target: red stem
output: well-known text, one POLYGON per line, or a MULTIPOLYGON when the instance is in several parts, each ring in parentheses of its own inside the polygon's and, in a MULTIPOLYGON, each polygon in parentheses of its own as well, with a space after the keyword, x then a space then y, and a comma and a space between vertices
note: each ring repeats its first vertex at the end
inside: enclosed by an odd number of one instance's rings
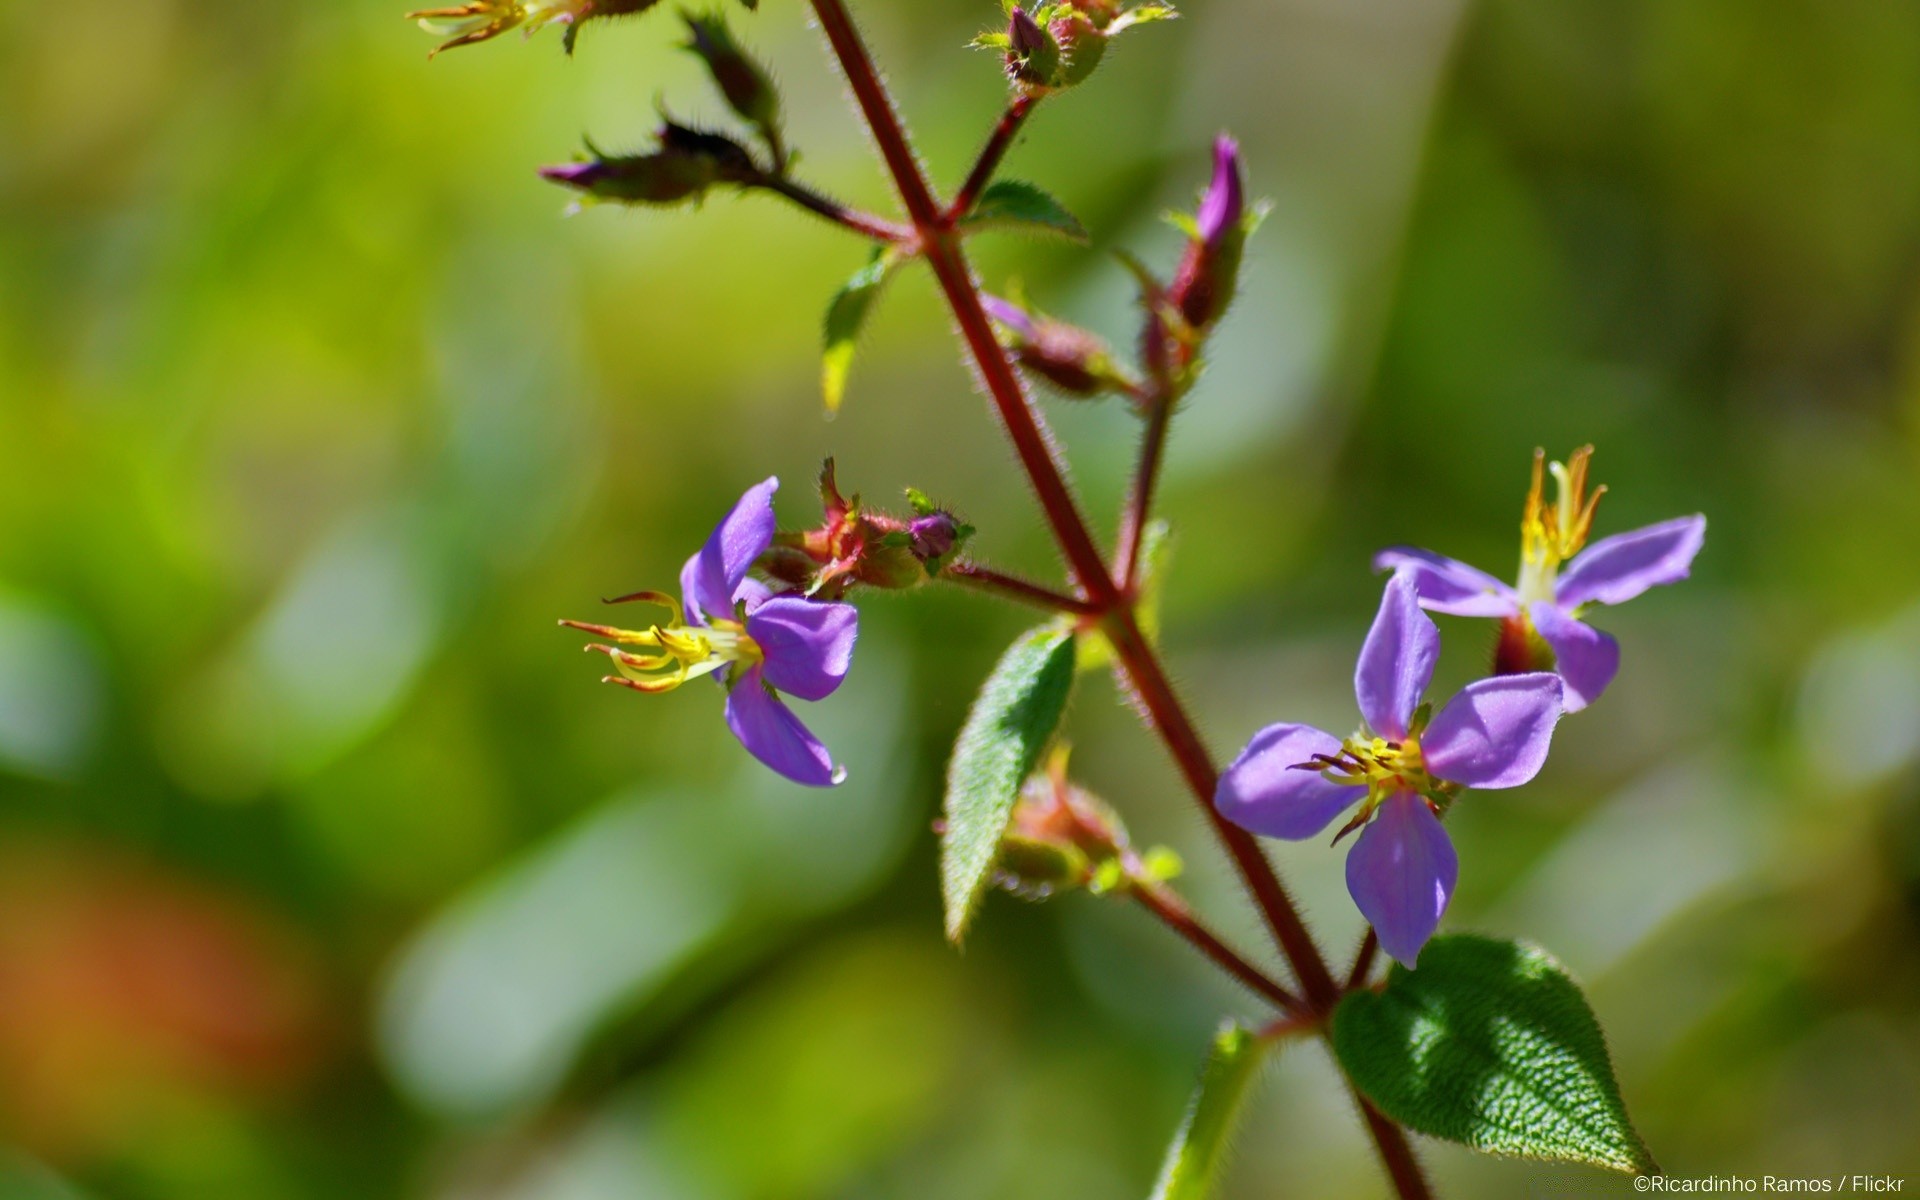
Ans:
POLYGON ((1343 991, 1352 991, 1364 984, 1369 974, 1378 949, 1378 940, 1375 930, 1369 926, 1350 970, 1343 991))
POLYGON ((1011 99, 968 175, 955 195, 945 214, 947 223, 957 222, 970 212, 989 183, 1020 129, 1039 101, 1038 95, 1022 90, 1011 99))
POLYGON ((1086 616, 1097 614, 1099 608, 1082 598, 1066 594, 1022 578, 962 560, 943 567, 939 577, 1046 609, 1086 616))
POLYGON ((1148 410, 1138 466, 1122 521, 1119 558, 1115 573, 1125 591, 1131 595, 1137 580, 1140 567, 1140 553, 1163 460, 1167 433, 1174 404, 1162 388, 1154 387, 1148 391, 1148 410))
POLYGON ((783 176, 768 175, 749 185, 779 194, 811 212, 865 237, 884 242, 902 243, 911 241, 916 236, 912 228, 850 207, 820 194, 805 186, 783 176))
POLYGON ((1173 930, 1251 990, 1276 1004, 1291 1014, 1300 1015, 1307 1011, 1303 1002, 1235 952, 1196 919, 1187 903, 1170 889, 1162 885, 1141 883, 1132 888, 1133 897, 1173 930))
POLYGON ((1371 1102, 1349 1085, 1350 1090, 1400 1200, 1432 1200, 1432 1192, 1424 1176, 1423 1170, 1403 1130, 1373 1106, 1371 1102))

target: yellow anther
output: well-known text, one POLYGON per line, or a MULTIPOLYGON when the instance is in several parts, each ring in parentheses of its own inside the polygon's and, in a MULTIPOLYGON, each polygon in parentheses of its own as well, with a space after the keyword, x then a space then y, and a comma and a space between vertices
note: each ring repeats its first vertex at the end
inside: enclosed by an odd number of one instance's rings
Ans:
POLYGON ((677 598, 665 593, 645 591, 614 598, 606 603, 647 602, 667 609, 668 617, 666 624, 654 624, 641 631, 568 620, 559 621, 562 626, 583 630, 606 641, 587 645, 586 650, 608 654, 619 674, 606 677, 606 681, 650 693, 664 692, 737 662, 750 664, 762 660, 762 651, 738 621, 719 619, 706 626, 691 626, 684 623, 684 612, 677 598), (661 652, 643 655, 624 650, 621 646, 636 646, 661 652))
POLYGON ((1593 448, 1590 444, 1572 452, 1567 463, 1547 463, 1543 449, 1535 450, 1530 485, 1521 520, 1522 556, 1519 590, 1524 601, 1551 599, 1559 565, 1577 554, 1588 538, 1599 499, 1608 489, 1603 485, 1587 491, 1588 471, 1593 448), (1557 492, 1554 505, 1545 500, 1545 476, 1551 472, 1557 492))

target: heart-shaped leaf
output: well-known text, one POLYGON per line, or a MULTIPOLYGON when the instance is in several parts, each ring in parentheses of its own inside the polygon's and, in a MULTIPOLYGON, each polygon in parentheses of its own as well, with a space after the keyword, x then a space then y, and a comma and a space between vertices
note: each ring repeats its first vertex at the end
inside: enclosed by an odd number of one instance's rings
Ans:
POLYGON ((1432 939, 1421 953, 1417 971, 1394 965, 1382 992, 1353 992, 1341 1002, 1333 1023, 1333 1048, 1351 1080, 1388 1116, 1417 1131, 1458 1142, 1487 1153, 1585 1163, 1637 1174, 1654 1172, 1656 1165, 1629 1120, 1615 1080, 1601 1028, 1577 985, 1554 958, 1534 946, 1458 933, 1432 939))
POLYGON ((1022 785, 1058 728, 1074 679, 1075 640, 1070 631, 1046 625, 1025 634, 1007 650, 983 686, 960 733, 947 772, 941 866, 947 937, 957 943, 962 939, 986 887, 1022 785))

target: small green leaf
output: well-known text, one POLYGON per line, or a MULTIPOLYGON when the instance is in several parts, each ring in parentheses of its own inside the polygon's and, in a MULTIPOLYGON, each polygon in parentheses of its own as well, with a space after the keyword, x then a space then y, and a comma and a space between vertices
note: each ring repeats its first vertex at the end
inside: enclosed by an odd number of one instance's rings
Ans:
POLYGON ((1199 1083, 1191 1099, 1183 1122, 1170 1146, 1151 1200, 1204 1200, 1212 1194, 1224 1162, 1238 1112, 1263 1059, 1266 1045, 1251 1031, 1229 1023, 1216 1036, 1199 1083))
POLYGON ((1047 625, 1026 633, 1009 648, 982 687, 957 740, 948 769, 944 804, 946 825, 940 850, 947 937, 957 943, 962 939, 990 878, 998 850, 1023 784, 1054 735, 1064 713, 1074 677, 1074 638, 1069 631, 1047 625))
POLYGON ((1003 180, 988 187, 981 195, 972 210, 960 224, 963 231, 972 232, 998 228, 1053 234, 1084 242, 1089 237, 1082 224, 1053 197, 1034 185, 1014 180, 1003 180))
POLYGON ((1115 35, 1134 25, 1143 24, 1156 21, 1177 19, 1179 13, 1169 5, 1146 4, 1124 13, 1108 25, 1106 31, 1109 36, 1115 35))
POLYGON ((862 327, 898 260, 887 247, 875 248, 870 260, 837 291, 830 303, 825 317, 822 377, 823 396, 829 414, 837 412, 844 396, 846 381, 862 327))
POLYGON ((1482 1152, 1590 1164, 1640 1175, 1658 1170, 1626 1114, 1599 1024, 1578 987, 1554 958, 1532 946, 1460 933, 1432 939, 1422 951, 1417 971, 1394 965, 1383 992, 1353 992, 1338 1006, 1333 1025, 1333 1048, 1350 1078, 1386 1115, 1419 1132, 1463 1143, 1482 1152))

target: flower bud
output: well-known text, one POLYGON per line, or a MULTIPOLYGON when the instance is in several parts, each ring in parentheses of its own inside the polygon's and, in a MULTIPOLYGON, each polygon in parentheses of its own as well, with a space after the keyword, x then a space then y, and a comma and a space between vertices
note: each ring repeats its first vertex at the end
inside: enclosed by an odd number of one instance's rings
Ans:
POLYGON ((668 121, 659 133, 660 148, 653 153, 623 156, 605 156, 589 144, 589 158, 584 161, 540 168, 541 177, 577 190, 594 199, 632 204, 668 205, 701 196, 716 183, 746 183, 760 177, 749 152, 728 138, 683 127, 668 121))
POLYGON ((1016 7, 1011 11, 1007 35, 1008 45, 1006 62, 1009 77, 1017 83, 1041 87, 1053 86, 1060 64, 1060 50, 1051 33, 1033 20, 1023 8, 1016 7))
POLYGON ((1222 316, 1233 299, 1249 222, 1236 141, 1222 134, 1214 145, 1214 174, 1195 217, 1189 246, 1169 290, 1169 297, 1187 323, 1196 331, 1204 331, 1222 316))
POLYGON ((719 14, 700 17, 683 14, 693 40, 685 47, 703 60, 716 86, 735 113, 755 126, 767 141, 777 163, 784 157, 780 141, 780 104, 778 92, 765 69, 741 49, 719 14))
POLYGON ((1090 398, 1111 392, 1132 393, 1134 385, 1113 362, 1105 342, 1082 328, 1030 311, 1015 302, 988 295, 982 299, 989 316, 1001 327, 1004 342, 1019 364, 1069 397, 1090 398))
POLYGON ((655 6, 659 0, 469 0, 457 5, 411 12, 405 15, 432 34, 448 39, 430 52, 430 57, 446 50, 485 41, 524 24, 529 33, 551 23, 563 26, 562 46, 571 55, 580 25, 590 19, 637 14, 655 6))
POLYGON ((813 530, 781 534, 760 565, 769 575, 819 596, 836 597, 855 584, 892 590, 916 587, 938 573, 947 558, 962 546, 974 530, 912 488, 907 494, 915 515, 911 520, 864 507, 858 495, 848 499, 838 491, 833 459, 824 464, 820 482, 824 522, 813 530))

